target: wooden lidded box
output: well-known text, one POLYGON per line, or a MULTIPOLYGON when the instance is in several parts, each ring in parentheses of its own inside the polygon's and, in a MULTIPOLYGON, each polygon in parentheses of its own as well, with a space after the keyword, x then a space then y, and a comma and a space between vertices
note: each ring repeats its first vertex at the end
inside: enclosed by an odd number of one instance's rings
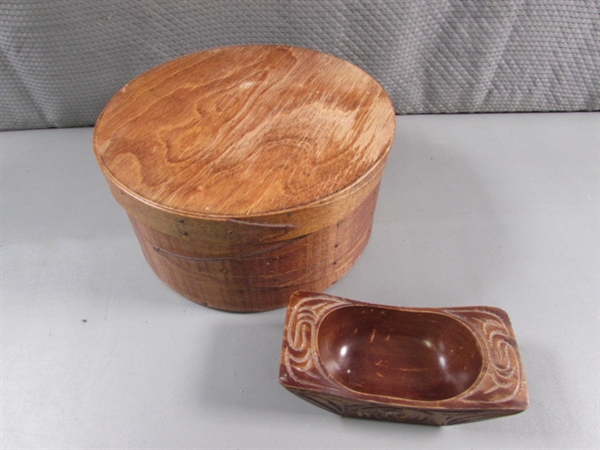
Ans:
POLYGON ((368 242, 380 180, 395 131, 395 110, 385 91, 371 76, 349 62, 317 51, 285 46, 252 45, 212 49, 184 56, 161 65, 132 80, 111 99, 97 121, 94 136, 94 152, 114 196, 129 215, 147 261, 159 277, 174 290, 197 303, 219 309, 244 312, 268 310, 287 305, 291 294, 297 290, 322 291, 347 273, 368 242))

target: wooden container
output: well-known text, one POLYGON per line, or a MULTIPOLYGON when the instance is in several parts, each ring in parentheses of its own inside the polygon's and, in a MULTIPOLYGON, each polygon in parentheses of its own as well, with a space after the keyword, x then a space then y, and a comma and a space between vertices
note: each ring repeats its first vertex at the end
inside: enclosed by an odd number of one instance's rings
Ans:
POLYGON ((406 308, 371 304, 319 293, 295 292, 289 303, 284 331, 279 381, 286 389, 307 401, 342 416, 432 425, 449 425, 476 421, 520 413, 527 409, 529 402, 528 387, 516 339, 508 315, 498 308, 482 306, 443 308, 406 308))
POLYGON ((348 272, 364 248, 369 237, 379 184, 395 131, 394 108, 382 87, 368 74, 348 62, 320 52, 295 47, 258 45, 218 48, 187 55, 161 65, 137 77, 116 94, 98 118, 94 136, 94 152, 113 194, 129 215, 147 261, 159 277, 174 290, 199 304, 230 311, 261 311, 285 306, 294 290, 324 290, 348 272))

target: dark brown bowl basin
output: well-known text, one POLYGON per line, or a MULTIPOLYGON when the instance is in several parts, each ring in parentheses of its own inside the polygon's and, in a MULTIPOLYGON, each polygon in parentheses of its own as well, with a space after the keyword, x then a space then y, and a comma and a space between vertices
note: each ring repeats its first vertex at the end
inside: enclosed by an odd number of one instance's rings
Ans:
POLYGON ((343 416, 436 425, 464 423, 518 413, 528 407, 527 383, 513 331, 507 314, 498 308, 486 307, 438 308, 405 308, 375 305, 317 293, 297 292, 291 297, 286 318, 280 368, 280 383, 291 392, 312 403, 343 416))
POLYGON ((481 351, 471 331, 457 320, 449 316, 432 312, 411 312, 380 307, 348 306, 331 312, 325 316, 318 329, 317 348, 326 371, 341 384, 355 391, 371 394, 426 401, 441 400, 456 396, 470 387, 479 375, 482 365, 481 351))

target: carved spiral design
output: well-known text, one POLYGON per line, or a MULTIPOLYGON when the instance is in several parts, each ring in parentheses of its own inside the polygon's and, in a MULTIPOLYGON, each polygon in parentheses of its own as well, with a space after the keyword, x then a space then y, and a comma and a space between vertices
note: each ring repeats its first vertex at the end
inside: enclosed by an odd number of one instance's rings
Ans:
POLYGON ((307 297, 298 302, 295 309, 293 320, 289 325, 286 332, 287 345, 284 352, 283 359, 287 374, 295 381, 305 386, 321 387, 324 381, 329 379, 317 362, 314 352, 316 335, 316 328, 319 321, 330 309, 340 305, 340 301, 334 302, 316 297, 307 297))
POLYGON ((454 311, 450 313, 461 319, 470 319, 463 322, 481 336, 481 340, 489 356, 489 366, 487 372, 470 395, 465 396, 464 400, 499 402, 506 402, 515 397, 519 391, 521 383, 521 368, 515 342, 503 320, 493 311, 470 310, 466 309, 459 311, 454 311))

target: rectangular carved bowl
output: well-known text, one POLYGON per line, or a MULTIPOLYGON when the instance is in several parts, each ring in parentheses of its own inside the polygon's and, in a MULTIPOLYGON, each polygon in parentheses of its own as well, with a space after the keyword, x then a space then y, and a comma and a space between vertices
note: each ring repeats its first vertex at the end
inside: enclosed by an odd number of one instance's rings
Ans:
POLYGON ((523 412, 528 406, 528 390, 520 355, 508 316, 503 310, 491 307, 428 308, 406 308, 376 305, 323 294, 296 292, 289 303, 284 332, 279 381, 285 388, 309 402, 343 416, 433 425, 446 425, 477 421, 523 412))

